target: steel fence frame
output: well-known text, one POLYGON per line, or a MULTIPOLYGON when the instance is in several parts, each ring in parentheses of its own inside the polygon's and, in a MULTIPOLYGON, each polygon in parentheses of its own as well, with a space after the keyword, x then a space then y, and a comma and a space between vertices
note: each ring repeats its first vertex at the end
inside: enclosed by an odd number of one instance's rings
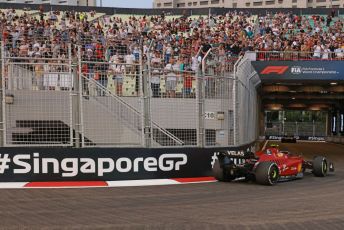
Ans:
POLYGON ((260 79, 257 73, 252 66, 249 53, 245 55, 239 59, 236 63, 234 67, 234 74, 235 82, 233 92, 234 124, 234 145, 238 145, 246 143, 250 143, 256 140, 258 136, 257 129, 258 131, 258 115, 257 111, 259 111, 258 104, 257 92, 256 88, 260 83, 260 79))
POLYGON ((283 122, 269 122, 269 124, 270 128, 267 127, 267 124, 265 124, 265 135, 268 136, 298 136, 319 137, 325 137, 327 129, 325 124, 321 122, 285 122, 281 121, 283 122))
MULTIPOLYGON (((199 51, 193 58, 197 60, 193 70, 170 70, 166 69, 167 62, 162 62, 161 70, 151 66, 151 52, 148 52, 148 57, 144 57, 141 48, 138 60, 134 64, 121 63, 117 64, 133 69, 132 75, 136 82, 134 95, 125 96, 117 93, 117 89, 110 91, 108 87, 93 78, 89 73, 84 73, 83 64, 92 64, 106 66, 101 70, 107 79, 112 76, 108 69, 112 63, 105 61, 96 62, 84 60, 82 46, 77 46, 77 52, 73 59, 70 44, 65 64, 72 84, 65 93, 68 94, 68 103, 69 118, 68 122, 69 130, 69 144, 46 143, 38 144, 33 143, 9 145, 6 141, 7 129, 5 99, 2 102, 2 108, 3 140, 5 146, 49 146, 100 147, 144 147, 148 148, 187 147, 225 147, 242 145, 255 141, 256 133, 255 128, 257 124, 256 114, 252 112, 256 106, 255 75, 240 68, 249 64, 247 58, 238 57, 218 56, 218 50, 213 48, 209 50, 203 57, 199 51), (135 129, 136 138, 129 130, 124 139, 129 142, 117 141, 107 141, 112 139, 105 135, 113 135, 113 131, 104 131, 104 137, 98 136, 98 141, 93 142, 87 138, 88 127, 87 101, 99 96, 94 102, 99 104, 102 99, 105 104, 101 107, 110 113, 118 110, 114 106, 121 109, 117 122, 123 122, 124 117, 135 129), (170 95, 160 92, 158 98, 153 95, 151 80, 156 70, 160 73, 159 78, 165 81, 169 72, 173 72, 180 80, 178 89, 180 93, 170 95), (90 94, 89 89, 85 90, 85 83, 90 84, 95 87, 96 96, 90 94), (239 106, 238 98, 244 98, 248 103, 243 103, 245 108, 239 106), (206 116, 210 110, 213 114, 210 121, 206 116), (165 110, 165 114, 161 116, 157 115, 161 110, 165 110), (179 111, 179 119, 173 115, 175 111, 179 111), (244 125, 245 129, 239 130, 239 123, 244 125), (173 120, 171 124, 166 124, 166 119, 173 120), (247 132, 252 133, 243 139, 247 132), (166 110, 169 103, 171 108, 166 110), (239 95, 237 89, 241 90, 239 95), (244 117, 239 114, 246 114, 244 117), (198 57, 202 57, 201 62, 198 57)), ((5 56, 4 46, 2 46, 2 87, 5 86, 5 69, 6 61, 10 59, 5 56)), ((1 96, 5 98, 7 88, 3 87, 1 96)), ((20 63, 29 63, 29 58, 22 58, 20 63)), ((116 135, 126 135, 118 131, 116 135)), ((111 125, 104 128, 111 129, 111 125)))
POLYGON ((331 61, 335 60, 340 61, 344 60, 344 53, 342 52, 323 52, 325 51, 317 52, 312 52, 290 51, 261 51, 251 52, 251 51, 247 53, 254 54, 255 58, 255 60, 260 61, 320 61, 318 60, 325 61, 331 61))
MULTIPOLYGON (((1 106, 2 140, 2 146, 7 147, 15 147, 24 146, 37 147, 46 146, 51 147, 55 146, 64 147, 73 146, 72 90, 73 86, 71 65, 72 61, 71 46, 69 45, 64 59, 49 59, 42 57, 29 58, 23 57, 11 57, 5 47, 5 43, 1 41, 1 94, 2 102, 1 106), (36 106, 36 108, 31 110, 31 116, 15 115, 25 120, 12 120, 16 110, 12 112, 10 106, 12 105, 16 106, 17 96, 21 99, 21 103, 27 106, 36 106), (58 104, 63 111, 50 111, 54 106, 49 106, 49 102, 58 104), (35 112, 45 114, 44 119, 38 120, 34 120, 35 112), (41 99, 41 103, 35 104, 29 103, 36 99, 41 99), (50 71, 53 67, 61 70, 55 71, 50 71), (50 81, 53 77, 54 86, 52 86, 50 81), (39 130, 49 129, 42 133, 39 130), (51 96, 47 100, 45 96, 51 96), (46 63, 52 61, 57 63, 46 63), (37 129, 38 133, 34 134, 37 129), (13 135, 17 135, 16 139, 13 135)), ((20 112, 17 107, 18 112, 25 113, 25 108, 20 112)))

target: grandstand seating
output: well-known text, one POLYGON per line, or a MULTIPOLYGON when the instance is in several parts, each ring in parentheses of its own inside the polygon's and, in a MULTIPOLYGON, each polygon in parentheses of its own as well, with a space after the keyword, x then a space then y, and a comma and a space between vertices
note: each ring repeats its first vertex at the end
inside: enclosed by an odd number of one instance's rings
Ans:
MULTIPOLYGON (((223 60, 230 62, 236 62, 235 57, 249 50, 266 52, 277 51, 287 51, 299 52, 303 43, 309 46, 307 52, 313 53, 315 46, 315 41, 323 40, 322 49, 328 49, 336 55, 330 55, 330 58, 343 57, 344 50, 343 27, 344 16, 334 17, 328 27, 326 23, 327 15, 301 15, 302 24, 297 27, 294 16, 286 13, 259 15, 253 15, 242 12, 231 12, 221 15, 212 15, 213 21, 206 15, 192 15, 185 19, 182 15, 175 15, 167 14, 163 21, 160 14, 147 16, 143 21, 144 14, 121 14, 105 15, 104 13, 90 12, 73 12, 80 17, 75 19, 72 11, 68 13, 72 16, 66 20, 64 29, 61 24, 62 18, 66 18, 66 11, 52 11, 44 12, 44 22, 40 22, 40 12, 36 10, 29 10, 19 9, 14 12, 20 19, 19 21, 2 23, 2 27, 10 30, 3 32, 3 40, 12 56, 21 56, 16 48, 23 49, 21 57, 63 58, 67 58, 66 42, 70 42, 74 45, 82 45, 81 55, 87 56, 87 52, 91 52, 91 59, 100 62, 108 63, 114 54, 119 55, 116 64, 122 63, 127 64, 132 63, 130 56, 135 56, 134 65, 139 64, 134 46, 143 45, 144 54, 151 53, 153 58, 156 51, 160 53, 160 68, 164 68, 171 59, 179 60, 176 69, 183 71, 189 69, 194 65, 190 56, 205 55, 200 51, 206 40, 214 48, 214 52, 218 52, 220 45, 224 46, 223 60), (8 36, 18 36, 13 32, 18 29, 15 23, 22 23, 24 19, 29 21, 33 31, 31 35, 20 29, 19 37, 9 39, 8 36), (43 30, 51 30, 46 36, 38 33, 40 27, 38 23, 44 23, 43 30), (323 23, 315 22, 314 16, 323 18, 323 23), (299 37, 301 28, 306 31, 306 36, 299 37), (56 15, 56 21, 50 22, 51 15, 56 15), (335 36, 337 45, 329 42, 335 36), (291 48, 283 40, 290 40, 291 48), (319 25, 321 29, 319 34, 315 34, 319 25), (337 34, 329 36, 330 29, 337 34), (140 42, 143 31, 145 40, 140 42), (252 30, 253 34, 249 35, 248 27, 252 30), (21 42, 20 44, 14 43, 14 39, 21 42), (32 48, 22 47, 29 44, 32 48), (53 40, 58 44, 50 44, 53 40), (311 32, 307 31, 309 24, 311 32), (279 32, 285 33, 280 37, 279 32), (127 27, 131 23, 131 30, 127 27), (95 27, 90 30, 91 25, 95 27), (55 50, 54 47, 61 47, 55 50), (307 42, 311 41, 310 46, 307 42)), ((108 74, 109 64, 105 64, 97 71, 104 72, 108 79, 105 87, 111 91, 122 96, 137 96, 138 71, 122 70, 123 84, 118 84, 116 78, 117 74, 108 74)), ((43 88, 56 89, 69 88, 71 83, 63 73, 57 75, 48 70, 44 72, 43 88)), ((180 95, 184 90, 184 78, 179 74, 175 86, 175 92, 180 95)), ((162 75, 160 81, 160 91, 162 95, 166 93, 166 75, 162 75)), ((11 14, 12 10, 2 10, 4 20, 11 14)), ((294 58, 299 55, 289 55, 294 58)), ((33 76, 38 71, 32 71, 33 76)))
MULTIPOLYGON (((141 144, 142 138, 142 94, 147 93, 150 86, 152 91, 148 97, 157 98, 187 98, 191 100, 150 100, 152 110, 164 109, 164 114, 154 114, 152 129, 153 145, 195 145, 196 119, 180 112, 178 108, 189 108, 196 112, 195 101, 197 88, 202 87, 204 99, 211 99, 206 111, 220 111, 220 107, 216 107, 217 99, 230 102, 234 63, 247 51, 256 51, 259 60, 293 60, 297 59, 318 60, 325 57, 329 60, 344 58, 343 16, 333 18, 329 26, 326 25, 326 14, 316 15, 325 18, 325 22, 319 24, 313 20, 313 15, 301 15, 301 23, 295 22, 300 16, 283 13, 260 15, 237 11, 220 14, 208 15, 204 12, 190 16, 186 15, 166 13, 164 19, 161 12, 156 12, 144 18, 144 11, 134 14, 122 11, 106 13, 79 11, 76 7, 76 11, 50 10, 44 11, 43 21, 41 11, 20 9, 16 11, 17 20, 12 20, 12 12, 7 9, 1 10, 0 19, 0 28, 2 28, 5 92, 13 95, 14 103, 6 106, 12 110, 7 115, 8 135, 8 142, 16 145, 25 144, 52 144, 69 145, 72 130, 78 127, 71 124, 80 118, 72 117, 75 108, 74 90, 79 90, 82 118, 85 125, 83 132, 85 145, 105 145, 113 143, 120 143, 124 145, 141 144), (174 119, 185 120, 176 125, 167 121, 174 119), (320 45, 319 57, 314 57, 318 41, 320 45), (20 116, 22 110, 29 111, 31 115, 20 116), (95 122, 101 113, 103 122, 95 122), (51 14, 56 14, 56 19, 51 21, 51 14), (307 52, 301 49, 303 45, 307 45, 307 52), (80 88, 74 88, 76 82, 80 84, 80 88), (316 32, 318 24, 322 29, 316 32), (31 97, 32 103, 26 103, 31 97)), ((206 142, 216 146, 217 141, 215 127, 211 126, 205 130, 206 142)))

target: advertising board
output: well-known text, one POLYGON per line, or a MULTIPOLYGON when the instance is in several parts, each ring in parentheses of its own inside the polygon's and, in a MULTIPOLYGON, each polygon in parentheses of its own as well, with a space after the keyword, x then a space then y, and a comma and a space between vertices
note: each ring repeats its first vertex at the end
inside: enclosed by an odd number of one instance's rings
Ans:
POLYGON ((61 181, 106 181, 129 180, 152 179, 179 178, 194 177, 211 176, 211 164, 214 155, 220 151, 253 151, 253 144, 235 148, 166 148, 156 149, 134 148, 90 148, 84 149, 62 148, 0 148, 0 182, 61 181))

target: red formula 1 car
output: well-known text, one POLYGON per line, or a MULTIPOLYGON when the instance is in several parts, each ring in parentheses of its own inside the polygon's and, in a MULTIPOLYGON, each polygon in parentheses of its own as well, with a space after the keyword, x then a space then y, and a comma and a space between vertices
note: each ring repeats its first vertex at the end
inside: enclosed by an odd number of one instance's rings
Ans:
POLYGON ((273 146, 261 152, 253 153, 249 153, 230 151, 219 153, 213 165, 213 174, 218 181, 232 181, 239 178, 244 178, 248 181, 255 181, 259 184, 268 185, 272 185, 283 180, 289 180, 298 178, 302 178, 305 171, 310 170, 315 176, 322 177, 326 176, 330 172, 334 172, 334 168, 333 163, 328 162, 326 158, 322 156, 317 156, 311 161, 304 160, 302 156, 289 153, 285 151, 280 151, 277 146, 273 146))

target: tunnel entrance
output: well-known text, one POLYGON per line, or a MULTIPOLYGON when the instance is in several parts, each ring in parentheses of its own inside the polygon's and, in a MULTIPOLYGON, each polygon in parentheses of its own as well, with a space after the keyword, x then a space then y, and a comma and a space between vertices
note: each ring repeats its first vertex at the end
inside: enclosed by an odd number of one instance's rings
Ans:
POLYGON ((344 136, 344 70, 342 61, 334 60, 329 61, 313 60, 275 60, 271 61, 265 60, 251 61, 255 69, 259 75, 261 82, 257 90, 260 103, 259 128, 260 135, 264 136, 268 139, 278 139, 284 136, 295 136, 301 139, 310 140, 325 140, 326 137, 333 136, 344 136))
POLYGON ((264 116, 265 120, 264 122, 265 126, 264 128, 265 136, 288 136, 311 137, 323 137, 327 136, 327 113, 324 111, 304 111, 285 110, 281 111, 265 110, 264 116))
POLYGON ((317 139, 321 140, 328 136, 344 134, 344 83, 332 81, 330 82, 309 82, 303 83, 263 82, 258 90, 260 95, 261 103, 261 133, 269 139, 277 139, 283 136, 295 136, 301 139, 317 139))

